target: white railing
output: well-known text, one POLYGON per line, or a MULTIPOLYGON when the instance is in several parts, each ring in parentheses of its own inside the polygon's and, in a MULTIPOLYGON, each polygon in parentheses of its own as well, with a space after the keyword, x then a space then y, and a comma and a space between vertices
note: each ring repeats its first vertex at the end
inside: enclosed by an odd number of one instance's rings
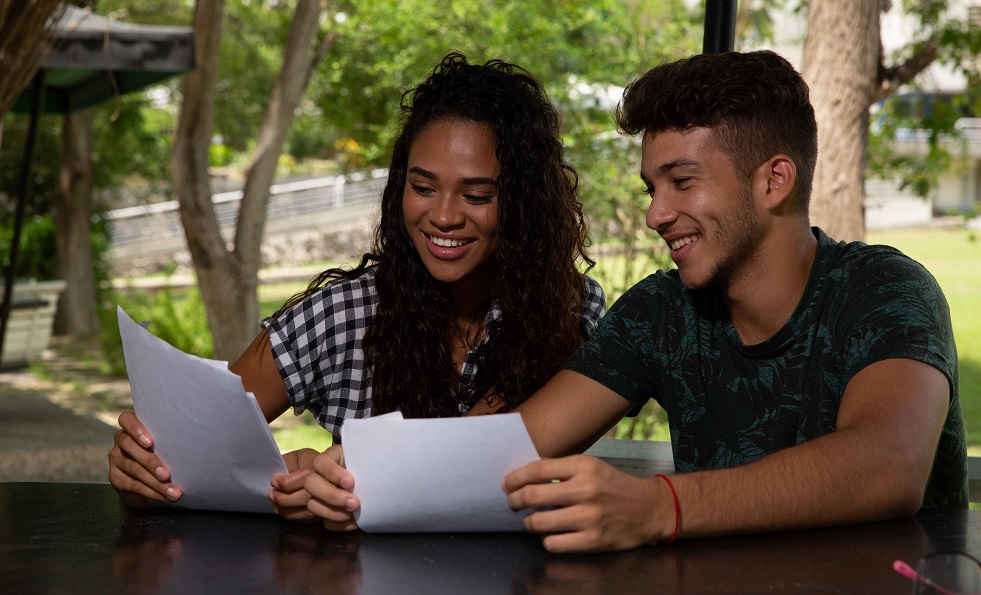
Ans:
MULTIPOLYGON (((367 203, 379 201, 388 173, 385 168, 371 171, 271 185, 267 214, 267 223, 278 219, 295 218, 313 213, 321 213, 367 203)), ((149 205, 116 209, 106 213, 111 244, 116 249, 144 242, 150 237, 159 240, 167 238, 183 238, 183 228, 180 221, 177 201, 166 201, 149 205)), ((219 225, 222 229, 232 228, 236 223, 243 191, 237 190, 213 195, 212 200, 219 225)))

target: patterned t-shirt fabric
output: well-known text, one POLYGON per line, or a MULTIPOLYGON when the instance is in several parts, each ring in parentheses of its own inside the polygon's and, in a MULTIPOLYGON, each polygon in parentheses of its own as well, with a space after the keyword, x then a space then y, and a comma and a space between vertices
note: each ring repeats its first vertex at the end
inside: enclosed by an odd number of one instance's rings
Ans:
POLYGON ((837 415, 845 387, 855 374, 872 363, 892 358, 914 359, 935 367, 947 377, 951 387, 949 408, 922 506, 966 508, 968 499, 965 434, 958 392, 957 358, 947 302, 938 284, 923 266, 891 247, 833 241, 818 228, 813 228, 819 244, 806 289, 791 318, 774 336, 760 344, 744 346, 717 291, 691 291, 683 287, 676 270, 652 274, 627 291, 611 308, 587 343, 570 361, 567 368, 592 378, 638 406, 653 397, 667 412, 676 469, 681 472, 732 467, 752 462, 768 454, 835 431, 837 415))
MULTIPOLYGON (((261 323, 268 331, 273 357, 284 380, 289 401, 297 416, 309 409, 318 423, 331 433, 335 443, 340 443, 340 429, 345 418, 367 418, 371 409, 371 376, 365 365, 362 343, 378 302, 375 281, 376 268, 370 268, 363 274, 353 279, 331 283, 307 297, 277 319, 266 319, 261 323)), ((602 287, 593 279, 587 276, 581 322, 587 337, 607 310, 602 287)), ((465 355, 461 373, 461 388, 472 384, 476 375, 476 348, 465 355)), ((493 322, 503 315, 496 302, 492 301, 486 319, 488 331, 493 332, 493 322)), ((458 410, 462 416, 468 409, 468 404, 459 401, 458 410)))

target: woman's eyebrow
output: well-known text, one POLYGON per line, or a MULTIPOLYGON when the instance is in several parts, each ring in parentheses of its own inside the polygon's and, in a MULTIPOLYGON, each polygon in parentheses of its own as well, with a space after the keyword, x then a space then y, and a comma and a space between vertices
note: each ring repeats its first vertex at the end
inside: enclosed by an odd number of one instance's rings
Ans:
POLYGON ((408 169, 407 173, 414 173, 428 179, 434 180, 438 180, 438 176, 433 172, 429 171, 417 166, 414 166, 408 169))
POLYGON ((496 179, 489 177, 474 177, 470 178, 464 178, 460 180, 462 184, 467 185, 491 185, 496 187, 498 183, 496 179))
MULTIPOLYGON (((491 185, 496 187, 498 183, 496 178, 491 177, 469 177, 465 178, 461 178, 459 183, 470 186, 483 185, 491 185)), ((435 173, 418 166, 413 166, 407 170, 407 173, 415 174, 431 180, 439 180, 439 176, 435 173)))

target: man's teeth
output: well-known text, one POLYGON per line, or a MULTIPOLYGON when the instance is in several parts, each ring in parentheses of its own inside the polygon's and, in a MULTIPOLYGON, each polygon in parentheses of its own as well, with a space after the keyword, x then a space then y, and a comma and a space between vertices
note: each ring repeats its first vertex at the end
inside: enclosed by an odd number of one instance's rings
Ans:
POLYGON ((677 250, 689 244, 697 239, 697 235, 692 235, 668 243, 671 250, 677 250))
POLYGON ((463 239, 456 239, 442 238, 434 236, 429 236, 430 240, 436 245, 441 247, 452 248, 463 246, 469 242, 469 240, 463 239))

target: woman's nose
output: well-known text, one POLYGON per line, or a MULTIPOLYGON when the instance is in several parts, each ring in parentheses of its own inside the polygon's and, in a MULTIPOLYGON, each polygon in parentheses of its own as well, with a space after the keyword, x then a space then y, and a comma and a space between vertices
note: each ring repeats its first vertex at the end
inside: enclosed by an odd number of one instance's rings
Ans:
POLYGON ((445 195, 440 196, 430 212, 430 219, 434 225, 441 229, 447 229, 461 226, 464 222, 465 217, 458 200, 454 196, 445 195))

